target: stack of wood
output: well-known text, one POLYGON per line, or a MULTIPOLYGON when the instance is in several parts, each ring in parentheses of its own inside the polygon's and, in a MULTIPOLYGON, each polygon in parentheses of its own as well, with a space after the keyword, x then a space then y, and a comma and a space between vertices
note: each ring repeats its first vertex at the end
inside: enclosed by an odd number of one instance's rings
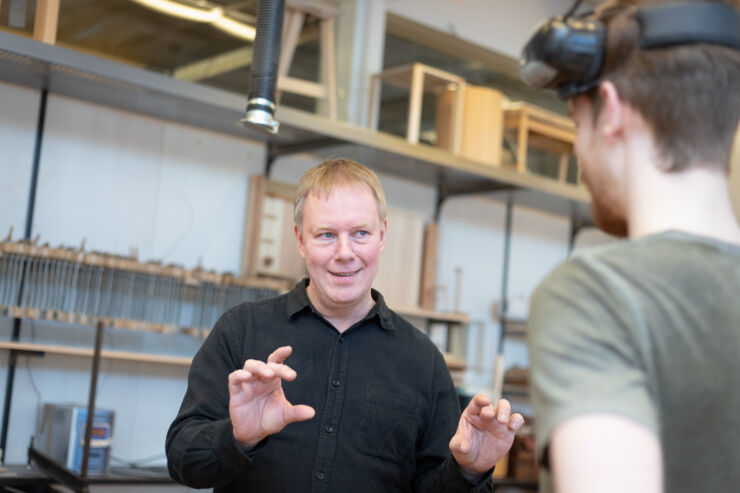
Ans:
POLYGON ((197 336, 205 336, 220 315, 228 309, 242 302, 273 296, 286 289, 285 284, 272 281, 241 278, 229 273, 219 273, 198 268, 190 270, 174 264, 164 265, 160 262, 141 262, 134 256, 124 256, 75 248, 39 246, 37 237, 34 241, 11 241, 10 236, 0 243, 0 311, 12 317, 54 320, 65 322, 95 325, 99 322, 111 327, 167 333, 182 332, 197 336))

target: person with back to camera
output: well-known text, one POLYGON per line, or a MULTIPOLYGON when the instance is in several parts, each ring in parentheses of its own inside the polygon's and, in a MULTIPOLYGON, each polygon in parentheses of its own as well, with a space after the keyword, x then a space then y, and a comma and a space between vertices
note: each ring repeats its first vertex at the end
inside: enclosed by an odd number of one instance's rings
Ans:
POLYGON ((290 292, 275 298, 236 306, 221 317, 193 361, 182 406, 168 433, 166 443, 169 472, 175 480, 193 487, 214 487, 215 493, 228 492, 482 492, 492 490, 491 472, 496 462, 506 454, 523 419, 504 398, 494 404, 484 394, 476 394, 461 416, 458 397, 442 355, 426 336, 387 307, 381 294, 371 288, 386 240, 385 195, 375 174, 351 160, 330 160, 308 171, 300 181, 295 201, 295 236, 309 275, 290 292))
POLYGON ((556 17, 542 26, 526 45, 521 66, 524 80, 538 87, 556 89, 567 100, 578 130, 575 144, 582 180, 591 192, 593 220, 599 228, 625 240, 575 253, 543 281, 530 301, 529 338, 538 456, 552 474, 544 478, 543 491, 578 492, 740 492, 740 302, 740 228, 732 209, 728 185, 731 149, 740 116, 740 7, 737 2, 674 2, 610 1, 591 15, 556 17))

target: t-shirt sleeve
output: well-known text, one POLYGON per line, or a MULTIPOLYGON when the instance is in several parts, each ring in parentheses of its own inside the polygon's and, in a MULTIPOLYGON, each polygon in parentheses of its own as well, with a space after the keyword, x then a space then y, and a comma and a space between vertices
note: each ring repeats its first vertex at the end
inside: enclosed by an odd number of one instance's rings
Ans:
POLYGON ((566 420, 582 414, 593 413, 615 414, 632 419, 657 432, 658 428, 656 411, 645 363, 645 341, 636 334, 641 333, 639 311, 625 294, 627 287, 617 273, 607 266, 577 255, 561 265, 539 286, 532 298, 530 306, 528 343, 530 352, 532 401, 536 418, 537 455, 541 462, 554 428, 566 420))

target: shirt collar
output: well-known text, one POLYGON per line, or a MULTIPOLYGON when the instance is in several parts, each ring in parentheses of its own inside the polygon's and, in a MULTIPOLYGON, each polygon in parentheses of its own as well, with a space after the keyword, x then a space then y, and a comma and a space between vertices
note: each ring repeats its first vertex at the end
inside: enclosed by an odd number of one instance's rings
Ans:
MULTIPOLYGON (((287 314, 289 319, 306 309, 310 309, 317 314, 319 313, 312 305, 307 295, 306 289, 309 283, 309 278, 305 278, 299 281, 293 289, 287 294, 287 314)), ((377 316, 380 324, 383 329, 393 332, 396 328, 391 315, 391 311, 386 304, 381 293, 371 288, 371 295, 375 303, 363 320, 367 320, 377 316)))

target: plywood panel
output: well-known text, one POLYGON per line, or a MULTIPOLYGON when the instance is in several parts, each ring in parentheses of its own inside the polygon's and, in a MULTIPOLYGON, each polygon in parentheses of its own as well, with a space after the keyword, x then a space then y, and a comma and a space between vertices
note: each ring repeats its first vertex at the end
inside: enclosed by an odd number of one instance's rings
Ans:
POLYGON ((740 219, 740 127, 735 137, 734 146, 731 158, 730 171, 730 192, 736 217, 740 219))
POLYGON ((436 223, 429 223, 425 229, 423 251, 421 279, 420 282, 420 298, 419 303, 422 308, 427 309, 435 309, 436 280, 437 260, 437 251, 439 228, 436 223))
POLYGON ((387 303, 395 307, 417 307, 419 302, 422 261, 422 252, 424 233, 424 216, 411 212, 389 208, 387 213, 388 229, 386 240, 386 246, 381 258, 380 268, 373 287, 382 293, 387 303))
POLYGON ((295 192, 295 186, 268 180, 263 174, 250 178, 250 193, 245 230, 243 260, 244 264, 242 271, 248 276, 264 276, 295 280, 305 277, 306 271, 304 263, 299 254, 293 231, 293 199, 295 192))

